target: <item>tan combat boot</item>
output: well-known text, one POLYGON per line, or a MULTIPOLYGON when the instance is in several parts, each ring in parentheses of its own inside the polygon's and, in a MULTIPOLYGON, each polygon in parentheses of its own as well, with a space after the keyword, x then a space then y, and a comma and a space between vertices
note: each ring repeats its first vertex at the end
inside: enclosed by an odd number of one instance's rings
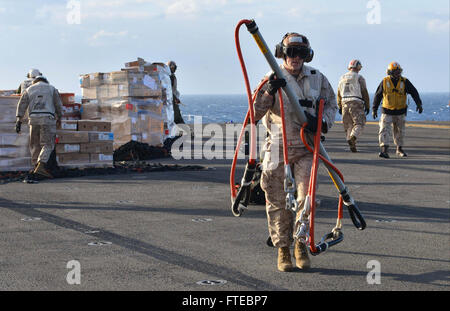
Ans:
POLYGON ((407 155, 402 148, 402 146, 398 146, 396 152, 397 155, 401 157, 407 157, 407 155))
POLYGON ((290 251, 289 247, 280 247, 282 248, 278 248, 278 270, 284 272, 292 271, 293 267, 291 259, 290 251))
POLYGON ((308 253, 308 250, 306 244, 296 239, 294 245, 294 254, 296 261, 296 265, 299 269, 303 269, 304 270, 310 268, 311 264, 308 253))
POLYGON ((357 138, 356 137, 352 135, 350 139, 350 140, 347 141, 350 147, 350 150, 353 152, 357 152, 356 143, 357 138))
POLYGON ((49 178, 53 178, 53 177, 50 172, 46 169, 45 164, 44 162, 38 162, 38 164, 36 168, 33 173, 37 175, 39 175, 43 177, 49 178))

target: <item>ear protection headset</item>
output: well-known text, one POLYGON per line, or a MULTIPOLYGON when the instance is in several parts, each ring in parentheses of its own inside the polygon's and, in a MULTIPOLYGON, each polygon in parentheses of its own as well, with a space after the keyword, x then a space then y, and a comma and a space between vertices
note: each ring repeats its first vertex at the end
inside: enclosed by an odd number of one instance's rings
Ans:
POLYGON ((276 45, 275 49, 275 53, 274 53, 276 58, 285 58, 286 56, 283 51, 283 49, 287 46, 284 46, 283 41, 288 37, 291 35, 295 35, 299 37, 301 37, 303 43, 305 43, 307 48, 309 49, 309 54, 304 60, 304 62, 308 63, 312 61, 314 55, 314 51, 311 49, 309 41, 306 37, 300 34, 293 32, 289 32, 291 33, 286 33, 283 37, 280 43, 276 45))

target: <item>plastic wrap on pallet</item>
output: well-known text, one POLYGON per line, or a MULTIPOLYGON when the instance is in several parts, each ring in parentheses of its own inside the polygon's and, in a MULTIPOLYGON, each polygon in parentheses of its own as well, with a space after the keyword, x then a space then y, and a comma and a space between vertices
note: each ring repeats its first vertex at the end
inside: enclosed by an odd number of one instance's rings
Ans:
POLYGON ((66 153, 62 154, 57 154, 56 158, 57 158, 58 165, 73 164, 84 164, 89 165, 90 159, 90 158, 89 154, 79 153, 66 153))
POLYGON ((16 90, 0 90, 0 96, 11 96, 16 94, 16 90))
POLYGON ((0 147, 11 147, 28 146, 29 141, 29 137, 28 132, 19 134, 15 133, 0 133, 0 147))
POLYGON ((12 146, 10 147, 0 147, 0 159, 17 158, 27 157, 30 154, 28 146, 12 146))
POLYGON ((85 102, 87 103, 83 103, 81 108, 80 109, 81 115, 81 119, 86 120, 92 120, 101 119, 100 107, 98 103, 96 102, 85 102))
POLYGON ((0 107, 1 111, 0 116, 0 123, 9 122, 15 122, 16 118, 16 113, 18 101, 19 101, 20 97, 16 96, 0 96, 0 107))
POLYGON ((103 74, 103 79, 94 86, 90 85, 89 87, 82 87, 82 96, 86 99, 102 99, 124 97, 162 97, 162 90, 160 81, 149 75, 150 74, 135 72, 129 72, 125 71, 123 72, 115 72, 103 74))
POLYGON ((69 153, 79 153, 80 151, 80 144, 74 144, 62 143, 60 144, 56 144, 55 147, 56 154, 69 153))
MULTIPOLYGON (((0 96, 0 107, 1 111, 0 116, 0 171, 8 171, 29 170, 31 167, 31 157, 29 149, 29 128, 26 117, 23 120, 21 131, 19 135, 15 131, 16 110, 20 96, 0 96)), ((3 95, 8 94, 5 91, 3 95)))
POLYGON ((20 157, 22 158, 1 159, 0 157, 0 171, 27 171, 31 169, 31 157, 20 157))
POLYGON ((161 81, 161 85, 163 90, 162 98, 164 102, 163 116, 166 121, 167 125, 167 133, 163 133, 168 137, 173 137, 177 135, 177 130, 174 122, 173 99, 171 83, 171 79, 170 78, 171 72, 169 68, 166 64, 162 63, 154 63, 148 66, 144 66, 144 70, 150 73, 150 75, 158 77, 159 81, 161 81))
POLYGON ((95 142, 85 143, 80 144, 80 152, 83 153, 93 153, 112 154, 113 152, 113 141, 103 141, 99 142, 95 142))
POLYGON ((149 64, 140 58, 136 61, 127 63, 125 69, 113 72, 88 74, 79 77, 83 95, 81 113, 81 120, 106 120, 111 121, 111 130, 114 134, 114 149, 131 140, 140 142, 144 140, 155 145, 162 145, 166 137, 172 136, 173 121, 172 92, 170 74, 170 70, 167 65, 160 63, 149 64))

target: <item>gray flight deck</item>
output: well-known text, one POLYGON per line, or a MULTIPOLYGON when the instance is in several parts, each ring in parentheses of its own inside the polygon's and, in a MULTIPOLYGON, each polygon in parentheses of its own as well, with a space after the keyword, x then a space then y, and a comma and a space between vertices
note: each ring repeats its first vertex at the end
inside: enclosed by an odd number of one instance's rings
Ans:
MULTIPOLYGON (((312 268, 306 272, 298 270, 290 273, 278 272, 276 266, 276 249, 265 246, 268 234, 264 205, 251 205, 241 218, 234 217, 231 212, 229 182, 230 160, 189 160, 159 159, 150 162, 166 164, 201 165, 206 170, 168 171, 55 179, 33 184, 9 182, 0 185, 0 290, 97 290, 266 291, 341 290, 345 291, 398 290, 450 290, 450 284, 450 210, 450 123, 409 123, 406 132, 406 158, 397 158, 391 149, 391 159, 378 158, 377 134, 378 125, 370 122, 358 143, 359 153, 349 153, 341 123, 336 124, 327 136, 324 145, 331 158, 344 175, 345 182, 368 223, 364 231, 357 230, 344 209, 344 241, 312 259, 312 268), (67 266, 73 259, 80 263, 80 284, 68 285, 67 275, 76 272, 74 266, 67 266), (379 267, 379 280, 374 274, 379 267)), ((338 194, 323 165, 319 170, 320 175, 318 195, 322 203, 316 215, 316 240, 332 229, 336 221, 338 194)), ((240 160, 236 180, 240 180, 244 162, 240 160)))

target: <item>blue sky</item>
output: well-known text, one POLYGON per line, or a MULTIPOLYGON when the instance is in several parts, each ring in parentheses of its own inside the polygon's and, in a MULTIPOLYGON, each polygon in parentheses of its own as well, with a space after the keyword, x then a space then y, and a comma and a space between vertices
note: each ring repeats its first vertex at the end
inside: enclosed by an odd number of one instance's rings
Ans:
MULTIPOLYGON (((234 39, 234 28, 241 19, 255 19, 268 45, 273 48, 286 32, 300 32, 308 37, 316 54, 310 65, 324 72, 336 91, 339 77, 345 72, 348 62, 354 58, 360 59, 364 67, 361 73, 366 79, 370 93, 375 91, 390 61, 398 61, 404 69, 404 74, 421 92, 436 91, 449 91, 449 0, 420 1, 384 0, 315 1, 285 0, 80 0, 81 24, 71 24, 67 22, 69 0, 0 0, 0 89, 15 89, 24 78, 29 68, 39 68, 60 91, 80 94, 79 75, 84 73, 116 71, 121 69, 125 63, 141 57, 151 62, 177 61, 178 67, 177 75, 180 94, 244 94, 245 90, 241 71, 236 54, 234 39), (367 23, 368 14, 375 13, 373 3, 379 4, 379 23, 367 23)), ((256 85, 269 68, 247 29, 243 26, 239 34, 252 88, 256 85)))

